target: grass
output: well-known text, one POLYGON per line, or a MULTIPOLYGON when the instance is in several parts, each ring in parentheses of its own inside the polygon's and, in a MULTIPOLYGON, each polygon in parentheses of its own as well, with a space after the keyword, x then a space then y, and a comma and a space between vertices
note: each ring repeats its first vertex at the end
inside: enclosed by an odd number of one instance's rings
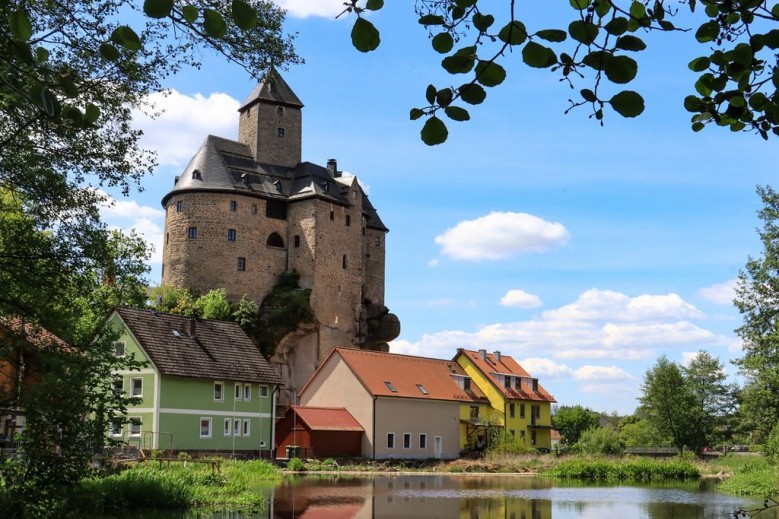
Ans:
POLYGON ((777 494, 778 471, 776 466, 771 464, 768 460, 762 457, 752 457, 751 461, 741 466, 739 470, 720 484, 718 491, 740 495, 769 496, 777 494))
POLYGON ((645 458, 591 458, 575 458, 562 461, 543 474, 562 479, 572 479, 588 481, 628 481, 643 482, 692 479, 700 477, 700 472, 696 465, 685 459, 674 458, 667 460, 660 460, 645 458))

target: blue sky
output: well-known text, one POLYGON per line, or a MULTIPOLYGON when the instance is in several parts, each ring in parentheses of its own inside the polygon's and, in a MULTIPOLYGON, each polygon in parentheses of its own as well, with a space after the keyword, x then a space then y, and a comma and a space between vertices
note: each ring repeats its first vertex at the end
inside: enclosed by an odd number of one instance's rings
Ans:
MULTIPOLYGON (((453 357, 457 347, 495 349, 514 357, 564 405, 582 404, 598 411, 633 412, 645 371, 661 353, 680 363, 702 348, 719 357, 734 376, 730 360, 740 355, 740 342, 733 332, 741 320, 731 302, 733 281, 749 255, 759 255, 756 184, 769 184, 775 171, 776 142, 711 127, 695 135, 681 103, 695 81, 685 64, 701 53, 689 33, 647 39, 651 47, 638 55, 639 73, 631 87, 643 93, 648 105, 641 118, 626 120, 611 112, 601 128, 581 109, 564 116, 572 91, 552 73, 523 66, 518 53, 503 60, 509 76, 503 85, 490 90, 485 104, 470 108, 471 122, 449 124, 449 141, 429 148, 418 139, 422 121, 409 121, 409 108, 423 105, 425 86, 459 84, 439 68, 440 57, 430 47, 425 30, 416 23, 412 2, 390 2, 370 19, 382 30, 382 44, 375 53, 362 54, 351 48, 351 19, 334 20, 342 0, 285 0, 288 32, 297 33, 297 51, 307 62, 281 73, 304 103, 303 160, 324 164, 329 157, 338 159, 339 168, 358 176, 390 231, 387 241, 386 304, 401 320, 402 332, 390 351, 444 358, 453 357)), ((159 153, 160 168, 143 182, 144 188, 103 211, 109 225, 140 231, 156 246, 150 282, 159 284, 164 216, 159 202, 208 133, 233 138, 237 136, 237 108, 255 83, 244 71, 206 54, 202 70, 186 70, 167 81, 172 93, 151 99, 167 112, 153 122, 138 113, 137 126, 145 130, 145 144, 159 153)), ((554 7, 537 2, 517 4, 526 11, 530 31, 553 27, 554 7)))

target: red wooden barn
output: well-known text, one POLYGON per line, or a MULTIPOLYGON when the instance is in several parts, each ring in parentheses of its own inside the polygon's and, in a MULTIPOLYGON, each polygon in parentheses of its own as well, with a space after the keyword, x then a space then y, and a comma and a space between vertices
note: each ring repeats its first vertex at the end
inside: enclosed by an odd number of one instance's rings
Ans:
POLYGON ((284 417, 276 423, 276 457, 281 458, 287 458, 287 446, 299 446, 299 456, 315 458, 354 456, 360 456, 362 436, 364 432, 363 428, 352 415, 344 408, 292 406, 288 409, 284 417))

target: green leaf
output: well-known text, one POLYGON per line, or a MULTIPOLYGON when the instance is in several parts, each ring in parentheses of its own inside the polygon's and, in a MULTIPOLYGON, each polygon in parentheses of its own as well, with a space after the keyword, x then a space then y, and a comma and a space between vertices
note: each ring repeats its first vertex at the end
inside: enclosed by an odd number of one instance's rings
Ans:
POLYGON ((779 29, 774 29, 769 31, 763 35, 763 41, 764 45, 772 49, 776 49, 779 48, 779 29))
POLYGON ((593 51, 584 57, 582 61, 584 64, 596 70, 604 70, 607 63, 611 60, 613 56, 611 52, 605 51, 593 51))
POLYGON ((542 30, 538 31, 535 35, 545 40, 553 42, 563 42, 567 38, 567 34, 565 31, 554 29, 549 29, 547 30, 542 30))
POLYGON ((756 110, 762 110, 769 101, 766 95, 761 92, 756 92, 750 96, 749 101, 749 106, 756 110))
POLYGON ((501 29, 498 35, 500 40, 511 45, 521 45, 527 38, 527 32, 523 23, 519 21, 511 21, 501 29))
POLYGON ((774 17, 779 18, 779 2, 772 7, 771 12, 774 17))
POLYGON ((608 22, 604 27, 608 33, 617 36, 624 34, 628 29, 628 19, 621 17, 617 17, 608 22))
POLYGON ((450 106, 445 109, 446 115, 451 119, 457 121, 465 121, 470 120, 469 112, 465 109, 460 107, 454 106, 450 106))
POLYGON ((635 60, 626 56, 615 56, 606 63, 604 70, 609 80, 618 84, 622 84, 630 82, 636 76, 638 66, 635 60))
POLYGON ((646 8, 643 3, 636 0, 634 0, 630 7, 630 13, 631 17, 640 20, 646 16, 646 8))
POLYGON ((453 97, 453 92, 451 88, 447 88, 437 91, 435 99, 440 106, 445 107, 449 105, 452 101, 453 97))
POLYGON ((446 22, 443 17, 439 15, 433 15, 429 14, 419 18, 419 24, 426 25, 442 25, 446 22))
POLYGON ((454 41, 451 35, 447 32, 442 32, 433 37, 432 41, 432 45, 433 49, 440 53, 448 53, 453 47, 454 41))
POLYGON ((613 6, 610 0, 599 0, 595 7, 595 11, 597 15, 601 18, 605 17, 612 10, 613 6))
POLYGON ((629 51, 640 51, 646 49, 646 44, 640 38, 630 35, 624 35, 619 37, 616 44, 617 48, 629 51))
POLYGON ((36 47, 35 52, 35 58, 38 63, 43 63, 48 60, 50 54, 48 50, 46 48, 42 47, 36 47))
POLYGON ((588 102, 594 102, 598 99, 597 98, 593 91, 588 89, 584 89, 580 91, 580 93, 583 99, 588 102))
POLYGON ((75 123, 81 123, 83 116, 80 110, 73 106, 68 105, 63 108, 61 114, 62 118, 71 121, 75 123))
POLYGON ((712 20, 701 25, 696 32, 695 36, 698 42, 703 43, 713 41, 719 36, 720 26, 717 22, 712 20))
POLYGON ((476 66, 475 70, 476 76, 476 80, 481 84, 488 87, 496 86, 500 84, 505 80, 506 72, 502 66, 496 63, 487 61, 479 61, 476 66))
POLYGON ((32 35, 32 25, 29 17, 25 11, 20 9, 11 12, 8 16, 8 23, 11 33, 16 40, 25 41, 29 40, 32 35))
POLYGON ((116 61, 120 59, 121 55, 120 51, 113 45, 109 43, 102 43, 99 48, 99 52, 103 58, 109 61, 116 61))
POLYGON ((365 8, 366 9, 370 10, 377 11, 383 8, 384 4, 384 0, 367 0, 365 8))
POLYGON ((426 99, 430 105, 433 105, 435 102, 437 90, 434 85, 431 84, 427 86, 426 93, 426 99))
POLYGON ((529 41, 524 47, 522 51, 522 55, 524 63, 535 68, 545 68, 553 65, 556 61, 553 51, 546 47, 532 41, 529 41))
POLYGON ((95 105, 91 103, 88 103, 85 109, 84 122, 90 124, 96 122, 100 115, 100 109, 95 105))
POLYGON ((203 10, 203 27, 207 35, 216 38, 220 38, 226 34, 227 30, 227 26, 221 14, 215 10, 207 8, 203 10))
POLYGON ((410 119, 412 120, 416 120, 423 116, 424 115, 424 111, 420 109, 416 108, 414 108, 410 110, 410 119))
POLYGON ((451 16, 453 20, 457 20, 461 18, 465 15, 465 10, 463 7, 457 6, 456 5, 451 7, 451 16))
POLYGON ((143 10, 148 17, 158 19, 164 18, 170 15, 173 7, 173 0, 144 0, 143 10))
POLYGON ((569 25, 568 31, 572 38, 586 45, 592 44, 598 36, 599 31, 598 27, 591 23, 579 20, 576 20, 569 25))
POLYGON ((779 68, 775 68, 774 71, 772 78, 772 82, 774 86, 774 87, 779 89, 779 68))
POLYGON ((691 71, 698 72, 702 72, 708 69, 710 65, 710 61, 708 57, 702 56, 691 61, 688 65, 691 71))
POLYGON ((632 91, 622 91, 610 98, 609 102, 615 111, 624 117, 629 118, 635 117, 641 114, 644 110, 644 101, 639 93, 632 91))
POLYGON ((575 9, 580 11, 585 9, 590 5, 591 1, 592 0, 569 0, 571 6, 575 9))
POLYGON ((232 5, 232 16, 233 20, 238 27, 247 32, 257 26, 258 20, 256 10, 243 0, 233 0, 232 5))
POLYGON ((140 50, 142 45, 139 37, 135 32, 135 31, 128 26, 118 26, 112 33, 110 40, 122 46, 129 51, 135 51, 140 50))
POLYGON ((480 104, 486 99, 486 92, 482 86, 474 83, 469 83, 461 86, 459 89, 460 98, 465 102, 473 105, 480 104))
POLYGON ((752 63, 753 57, 753 53, 752 49, 750 45, 745 43, 739 43, 733 50, 733 61, 742 65, 748 68, 752 63))
POLYGON ((355 22, 351 34, 352 42, 354 47, 361 52, 369 52, 374 50, 380 45, 380 37, 379 32, 372 23, 360 17, 358 17, 355 22))
POLYGON ((485 32, 495 21, 494 16, 490 15, 484 15, 480 13, 475 13, 472 19, 473 23, 477 30, 481 32, 485 32))
POLYGON ((182 14, 184 18, 187 22, 191 24, 195 22, 199 15, 198 9, 194 6, 190 5, 187 5, 182 8, 182 14))
POLYGON ((434 116, 427 120, 421 131, 421 138, 424 143, 430 146, 437 145, 445 142, 448 136, 448 131, 444 122, 434 116))
POLYGON ((704 105, 703 101, 699 97, 692 95, 690 95, 684 98, 684 108, 690 112, 697 113, 701 111, 701 109, 704 105))
POLYGON ((79 90, 70 78, 64 78, 60 85, 62 89, 66 96, 70 98, 76 98, 79 94, 79 90))
POLYGON ((442 67, 451 74, 464 73, 470 72, 474 65, 475 59, 471 56, 455 54, 455 55, 442 59, 442 67))
POLYGON ((696 122, 692 124, 692 130, 695 132, 700 132, 705 127, 704 123, 700 122, 696 122))

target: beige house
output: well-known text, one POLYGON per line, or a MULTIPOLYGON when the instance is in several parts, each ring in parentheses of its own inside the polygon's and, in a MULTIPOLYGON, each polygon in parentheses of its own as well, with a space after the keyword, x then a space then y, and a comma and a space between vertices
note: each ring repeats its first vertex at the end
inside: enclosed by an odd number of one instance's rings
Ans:
POLYGON ((462 405, 479 404, 486 400, 483 394, 475 385, 465 388, 459 382, 466 374, 456 362, 451 361, 371 351, 338 348, 332 351, 300 393, 300 404, 304 406, 334 406, 346 408, 365 430, 362 440, 362 456, 374 459, 403 458, 411 459, 440 458, 451 459, 460 456, 460 411, 462 405))

